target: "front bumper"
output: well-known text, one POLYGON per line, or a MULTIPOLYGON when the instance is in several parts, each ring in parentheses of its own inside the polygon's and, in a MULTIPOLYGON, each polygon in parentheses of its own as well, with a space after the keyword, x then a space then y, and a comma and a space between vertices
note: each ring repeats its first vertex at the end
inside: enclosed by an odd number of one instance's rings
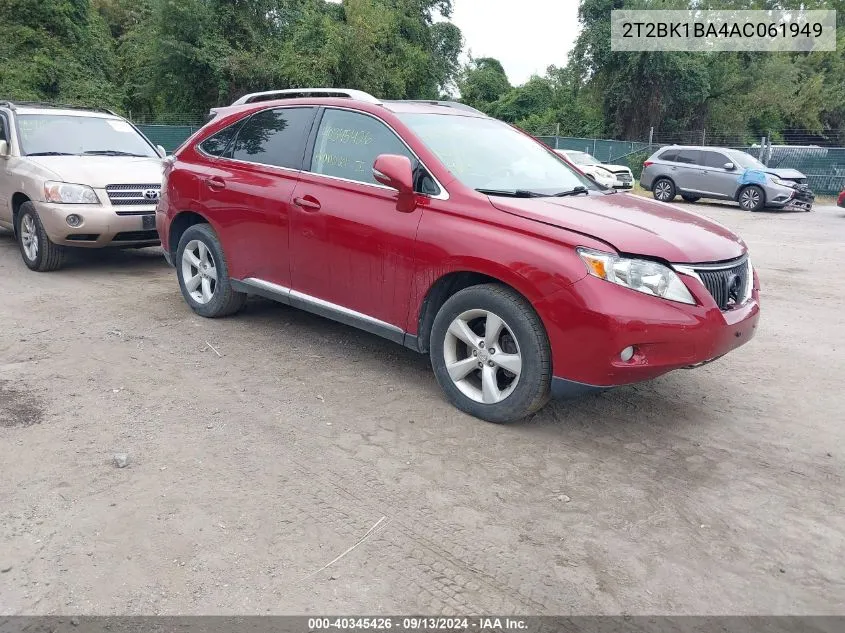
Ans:
POLYGON ((110 246, 153 246, 161 243, 154 222, 155 206, 145 207, 133 207, 131 214, 119 215, 111 205, 63 204, 36 202, 35 206, 44 229, 51 241, 58 245, 88 248, 100 248, 110 246), (67 222, 67 217, 72 214, 80 216, 83 220, 77 227, 71 227, 67 222))
POLYGON ((790 211, 811 211, 815 197, 811 190, 807 187, 795 188, 767 183, 764 188, 768 207, 790 211))
POLYGON ((755 335, 760 311, 756 279, 751 300, 740 306, 722 313, 701 281, 683 274, 684 280, 699 305, 687 305, 650 296, 589 276, 575 283, 569 288, 539 302, 537 307, 549 335, 553 360, 553 393, 559 396, 639 382, 657 377, 670 371, 709 362, 748 342, 755 335), (627 362, 621 360, 620 352, 630 345, 635 348, 635 355, 627 362))

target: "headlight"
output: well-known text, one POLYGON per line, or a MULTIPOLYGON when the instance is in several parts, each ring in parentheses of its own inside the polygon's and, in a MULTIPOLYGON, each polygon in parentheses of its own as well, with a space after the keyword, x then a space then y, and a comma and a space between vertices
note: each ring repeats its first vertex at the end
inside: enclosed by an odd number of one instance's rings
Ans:
POLYGON ((754 277, 754 271, 750 257, 747 262, 747 276, 748 278, 742 303, 745 303, 751 299, 753 293, 754 277))
POLYGON ((771 182, 776 185, 778 185, 792 188, 792 186, 789 182, 785 181, 778 177, 773 175, 769 176, 771 182))
POLYGON ((579 247, 578 252, 591 275, 636 291, 674 301, 695 305, 695 300, 683 282, 673 270, 661 264, 648 260, 625 258, 612 254, 579 247))
POLYGON ((50 181, 45 184, 45 201, 56 203, 79 204, 99 204, 100 202, 93 189, 89 186, 59 182, 50 181))
POLYGON ((598 183, 607 186, 611 186, 615 181, 615 177, 611 174, 602 170, 596 170, 593 176, 598 183))

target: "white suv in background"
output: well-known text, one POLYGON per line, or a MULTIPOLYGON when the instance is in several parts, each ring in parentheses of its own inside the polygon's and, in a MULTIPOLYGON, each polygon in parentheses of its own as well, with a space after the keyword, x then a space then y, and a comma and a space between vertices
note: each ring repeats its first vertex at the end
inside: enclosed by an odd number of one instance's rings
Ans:
POLYGON ((161 191, 163 148, 155 146, 131 123, 111 112, 45 104, 0 102, 0 226, 14 231, 25 264, 32 270, 45 271, 61 268, 68 247, 138 247, 159 245, 155 224, 155 210, 161 191))
POLYGON ((616 189, 632 189, 634 180, 631 170, 626 166, 605 164, 587 152, 571 150, 554 150, 568 162, 594 181, 603 186, 616 189))

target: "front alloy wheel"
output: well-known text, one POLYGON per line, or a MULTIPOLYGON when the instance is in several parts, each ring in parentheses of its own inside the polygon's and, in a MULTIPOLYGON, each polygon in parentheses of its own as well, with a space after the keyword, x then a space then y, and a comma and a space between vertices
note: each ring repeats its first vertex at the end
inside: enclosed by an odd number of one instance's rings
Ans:
POLYGON ((444 356, 447 370, 452 381, 463 394, 476 402, 491 404, 500 402, 509 396, 517 386, 522 369, 522 357, 512 331, 502 318, 492 312, 478 309, 467 311, 456 317, 449 326, 444 345, 444 356))
POLYGON ((538 410, 548 401, 551 382, 551 353, 548 338, 542 322, 530 303, 513 289, 500 284, 490 283, 470 287, 453 294, 439 310, 431 327, 430 346, 431 362, 438 382, 451 403, 466 413, 491 422, 502 423, 518 420, 538 410))
POLYGON ((64 263, 66 251, 65 247, 52 242, 44 229, 42 222, 32 202, 27 201, 20 206, 16 220, 16 235, 23 261, 28 268, 34 271, 42 272, 58 270, 64 263))
POLYGON ((749 211, 759 211, 764 205, 764 193, 758 186, 749 186, 742 190, 739 199, 739 203, 742 209, 749 211))
POLYGON ((31 262, 35 262, 38 256, 39 244, 38 234, 34 218, 31 214, 25 213, 21 219, 20 228, 20 236, 21 244, 25 257, 31 262))

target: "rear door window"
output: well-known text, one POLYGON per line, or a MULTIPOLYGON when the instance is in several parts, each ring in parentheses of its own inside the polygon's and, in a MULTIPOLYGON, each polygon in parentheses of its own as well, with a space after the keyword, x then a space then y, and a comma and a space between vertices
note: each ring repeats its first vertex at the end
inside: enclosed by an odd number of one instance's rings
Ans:
POLYGON ((697 150, 681 150, 677 152, 675 162, 694 165, 699 163, 699 158, 700 152, 697 150))
POLYGON ((315 108, 281 108, 261 111, 250 117, 238 131, 231 153, 231 158, 242 161, 292 169, 301 169, 306 142, 316 110, 315 108))
POLYGON ((724 169, 724 165, 731 160, 721 153, 712 151, 702 151, 700 161, 702 165, 706 167, 724 169))

